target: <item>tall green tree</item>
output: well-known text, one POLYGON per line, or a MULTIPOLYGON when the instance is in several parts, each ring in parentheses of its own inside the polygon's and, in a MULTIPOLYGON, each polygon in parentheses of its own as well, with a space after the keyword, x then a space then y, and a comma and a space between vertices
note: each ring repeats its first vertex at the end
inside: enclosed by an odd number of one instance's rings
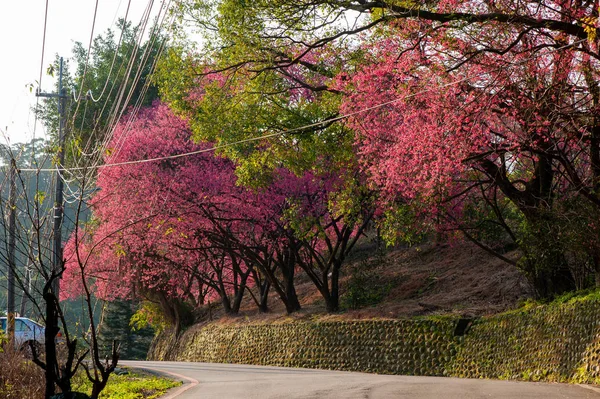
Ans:
POLYGON ((236 172, 242 184, 259 185, 268 180, 271 171, 282 165, 297 173, 309 170, 352 169, 356 163, 353 147, 353 133, 342 124, 334 123, 339 107, 340 93, 332 87, 332 78, 350 64, 352 52, 339 52, 324 48, 303 58, 301 62, 291 62, 299 46, 271 49, 261 47, 265 43, 258 40, 260 29, 249 22, 250 26, 233 23, 228 26, 229 17, 243 18, 233 8, 222 11, 232 14, 220 15, 214 27, 216 31, 204 30, 205 36, 202 44, 182 41, 171 47, 159 63, 156 78, 161 97, 178 113, 189 121, 194 140, 213 142, 222 147, 217 151, 233 160, 237 166, 236 172), (240 30, 232 32, 232 25, 240 30))
MULTIPOLYGON (((87 44, 75 42, 72 52, 72 57, 65 62, 63 78, 63 86, 68 97, 66 122, 67 136, 67 160, 72 160, 100 149, 106 150, 103 145, 112 128, 130 106, 138 107, 151 104, 158 96, 157 88, 151 81, 151 75, 156 61, 164 46, 164 38, 157 28, 150 29, 150 36, 145 42, 140 38, 142 33, 139 27, 135 27, 129 22, 120 19, 115 30, 109 29, 104 33, 95 37, 89 50, 87 44)), ((58 113, 55 99, 43 100, 37 113, 53 136, 58 130, 58 113)), ((59 56, 49 70, 56 76, 59 70, 59 56)))
POLYGON ((109 354, 112 348, 113 342, 115 339, 120 346, 120 354, 122 359, 132 359, 141 360, 145 359, 155 332, 149 327, 145 327, 135 331, 130 324, 130 320, 137 310, 137 304, 130 300, 115 300, 106 303, 98 339, 103 353, 109 354))

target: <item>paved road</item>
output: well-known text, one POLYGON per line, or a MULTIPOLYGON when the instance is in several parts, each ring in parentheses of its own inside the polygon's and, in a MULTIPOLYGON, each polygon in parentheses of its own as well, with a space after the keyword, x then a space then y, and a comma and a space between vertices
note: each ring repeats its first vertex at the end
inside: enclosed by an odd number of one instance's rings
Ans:
POLYGON ((474 380, 451 378, 376 375, 372 374, 347 372, 255 366, 200 363, 172 362, 153 362, 121 361, 121 365, 148 369, 173 374, 178 378, 186 382, 184 386, 171 392, 161 399, 245 399, 294 398, 309 399, 313 398, 344 399, 473 399, 485 398, 502 399, 545 399, 558 398, 581 399, 600 399, 600 392, 587 388, 573 385, 486 380, 474 380))

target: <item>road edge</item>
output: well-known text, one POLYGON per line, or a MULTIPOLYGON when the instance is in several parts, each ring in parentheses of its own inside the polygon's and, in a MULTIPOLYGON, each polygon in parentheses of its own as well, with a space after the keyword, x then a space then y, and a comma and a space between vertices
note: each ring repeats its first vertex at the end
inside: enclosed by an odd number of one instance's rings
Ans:
POLYGON ((576 385, 583 388, 593 391, 600 394, 600 389, 599 387, 587 384, 574 384, 576 385))
POLYGON ((183 382, 183 385, 177 388, 173 388, 169 391, 157 399, 174 399, 183 393, 199 384, 198 380, 180 374, 157 369, 150 367, 128 366, 128 368, 133 369, 143 370, 150 371, 156 374, 175 377, 183 382))

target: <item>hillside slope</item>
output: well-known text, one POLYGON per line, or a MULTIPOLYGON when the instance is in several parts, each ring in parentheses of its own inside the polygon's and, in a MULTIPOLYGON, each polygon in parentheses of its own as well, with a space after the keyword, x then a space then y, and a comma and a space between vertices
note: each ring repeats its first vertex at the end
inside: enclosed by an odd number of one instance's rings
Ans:
MULTIPOLYGON (((284 318, 305 319, 329 319, 402 318, 406 317, 437 314, 451 314, 467 316, 478 316, 500 312, 516 306, 519 300, 530 297, 531 293, 526 281, 516 268, 489 254, 473 244, 464 242, 451 245, 426 244, 407 248, 397 248, 380 251, 371 243, 363 243, 352 255, 344 269, 341 283, 342 301, 342 312, 332 315, 326 314, 324 303, 317 291, 305 275, 299 274, 297 278, 297 290, 303 309, 290 316, 285 315, 285 309, 274 295, 270 300, 270 313, 260 315, 247 297, 239 316, 224 317, 216 307, 211 319, 221 318, 221 323, 239 322, 241 318, 250 322, 262 321, 269 322, 284 318)), ((516 258, 518 254, 509 252, 508 257, 516 258)))

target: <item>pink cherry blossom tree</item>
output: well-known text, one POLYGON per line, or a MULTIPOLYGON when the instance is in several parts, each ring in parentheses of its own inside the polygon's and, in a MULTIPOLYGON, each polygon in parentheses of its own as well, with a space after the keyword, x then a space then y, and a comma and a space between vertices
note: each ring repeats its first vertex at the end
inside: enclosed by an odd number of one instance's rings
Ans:
POLYGON ((502 41, 511 43, 505 52, 476 50, 470 36, 452 35, 442 27, 426 37, 409 35, 410 26, 396 36, 376 41, 366 46, 367 62, 357 74, 340 76, 339 81, 347 94, 342 109, 346 113, 376 107, 351 119, 350 124, 358 133, 358 142, 363 165, 373 183, 382 190, 384 200, 391 204, 399 200, 413 205, 433 219, 442 216, 447 226, 461 229, 469 237, 469 231, 461 222, 470 201, 482 199, 496 212, 495 222, 504 228, 525 254, 520 263, 541 297, 572 288, 573 284, 563 250, 555 239, 558 202, 575 195, 596 206, 600 204, 594 190, 598 178, 597 145, 592 142, 596 126, 594 93, 596 84, 589 74, 593 74, 589 57, 582 57, 569 48, 556 50, 549 39, 534 32, 519 35, 509 32, 494 36, 482 34, 488 48, 497 48, 502 41), (504 218, 499 205, 505 199, 517 210, 527 226, 519 231, 504 218))

